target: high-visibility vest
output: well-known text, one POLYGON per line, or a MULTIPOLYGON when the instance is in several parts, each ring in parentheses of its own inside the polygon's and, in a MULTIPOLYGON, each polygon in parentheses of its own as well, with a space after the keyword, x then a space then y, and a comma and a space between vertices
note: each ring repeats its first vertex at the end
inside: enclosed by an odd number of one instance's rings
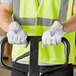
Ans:
MULTIPOLYGON (((71 18, 72 14, 73 2, 73 0, 41 0, 41 4, 39 6, 38 4, 38 0, 13 0, 13 4, 14 8, 13 7, 14 12, 13 10, 14 16, 14 20, 16 21, 21 25, 24 30, 25 31, 27 32, 29 36, 42 36, 44 32, 45 31, 49 29, 52 24, 55 23, 53 22, 57 20, 62 23, 63 22, 71 18)), ((38 59, 39 57, 39 63, 54 64, 61 64, 65 63, 65 54, 64 49, 65 51, 63 43, 60 43, 60 44, 56 46, 52 45, 51 46, 47 46, 44 48, 42 48, 42 44, 43 43, 39 42, 39 54, 38 59)), ((70 50, 69 63, 73 63, 75 58, 75 32, 70 32, 72 33, 68 33, 64 35, 65 38, 69 40, 70 44, 71 48, 70 46, 70 50)), ((13 45, 13 59, 17 58, 17 57, 30 50, 30 43, 26 49, 24 46, 25 45, 13 45)), ((22 61, 28 61, 29 59, 29 57, 25 57, 27 58, 22 59, 22 61)))

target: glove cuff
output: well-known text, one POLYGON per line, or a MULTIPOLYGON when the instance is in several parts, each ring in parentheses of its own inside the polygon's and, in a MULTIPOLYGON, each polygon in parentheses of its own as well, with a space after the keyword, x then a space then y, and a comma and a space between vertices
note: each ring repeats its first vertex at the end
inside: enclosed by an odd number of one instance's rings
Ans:
POLYGON ((9 31, 12 31, 17 32, 21 30, 22 30, 22 28, 18 22, 14 21, 10 23, 9 27, 9 31))
POLYGON ((58 25, 59 29, 59 34, 63 36, 63 35, 67 33, 64 31, 63 30, 63 25, 58 21, 57 20, 59 27, 58 25))

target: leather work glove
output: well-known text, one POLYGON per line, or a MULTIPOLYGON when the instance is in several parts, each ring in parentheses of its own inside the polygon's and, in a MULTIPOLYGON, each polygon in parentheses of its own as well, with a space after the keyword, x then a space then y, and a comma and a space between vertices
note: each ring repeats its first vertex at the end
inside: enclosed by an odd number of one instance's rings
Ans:
POLYGON ((7 34, 8 42, 11 44, 20 44, 18 45, 23 44, 24 44, 26 48, 28 44, 27 39, 28 35, 27 32, 25 32, 19 24, 15 21, 14 21, 10 23, 9 28, 9 32, 7 34))
POLYGON ((61 43, 61 39, 66 32, 63 31, 62 28, 63 30, 63 25, 60 24, 60 22, 56 21, 54 23, 50 28, 50 29, 44 32, 42 38, 42 45, 43 49, 46 45, 59 45, 57 44, 61 43))

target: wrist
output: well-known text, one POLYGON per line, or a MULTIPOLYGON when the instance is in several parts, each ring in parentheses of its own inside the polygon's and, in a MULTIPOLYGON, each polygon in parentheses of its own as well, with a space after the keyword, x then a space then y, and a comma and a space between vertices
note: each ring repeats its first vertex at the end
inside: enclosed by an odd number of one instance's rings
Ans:
POLYGON ((63 25, 63 29, 62 30, 67 33, 68 33, 67 27, 66 23, 60 23, 63 25))

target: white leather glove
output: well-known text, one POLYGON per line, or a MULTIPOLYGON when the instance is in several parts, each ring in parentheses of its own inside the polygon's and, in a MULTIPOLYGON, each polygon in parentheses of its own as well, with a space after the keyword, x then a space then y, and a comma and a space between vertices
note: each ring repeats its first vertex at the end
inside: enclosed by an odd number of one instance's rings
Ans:
POLYGON ((23 44, 24 44, 26 48, 28 44, 27 39, 28 35, 27 32, 25 32, 19 24, 15 21, 14 21, 10 23, 9 28, 9 32, 7 33, 8 41, 10 44, 20 44, 18 45, 23 44))
POLYGON ((63 31, 62 28, 63 30, 63 25, 60 24, 60 22, 56 21, 54 23, 50 28, 50 29, 44 32, 42 38, 42 45, 43 49, 46 45, 56 45, 60 43, 61 43, 61 39, 66 32, 63 31))

